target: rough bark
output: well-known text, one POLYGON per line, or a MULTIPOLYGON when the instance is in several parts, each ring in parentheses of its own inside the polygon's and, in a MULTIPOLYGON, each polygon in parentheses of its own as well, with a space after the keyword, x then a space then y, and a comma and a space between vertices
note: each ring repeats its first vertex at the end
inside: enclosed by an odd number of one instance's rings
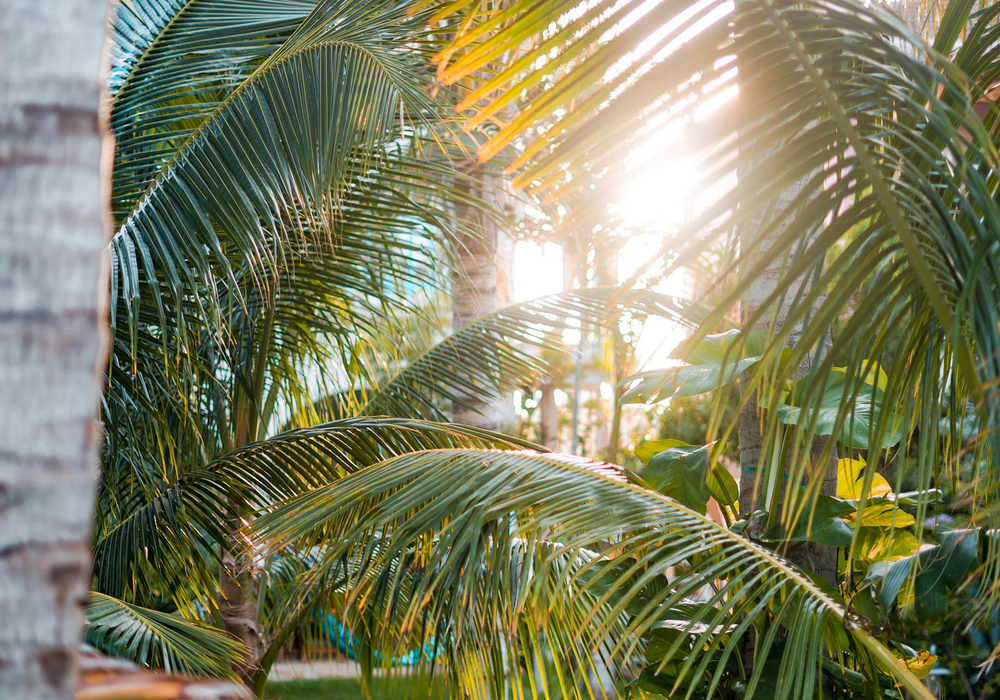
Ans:
MULTIPOLYGON (((452 321, 453 331, 457 331, 492 313, 511 302, 512 294, 511 266, 513 258, 513 242, 497 223, 480 211, 461 205, 456 215, 468 226, 468 231, 460 236, 456 250, 456 267, 452 276, 453 316, 452 321)), ((509 401, 483 401, 482 391, 471 391, 462 397, 462 403, 455 402, 452 413, 454 422, 495 430, 514 423, 513 408, 509 401)), ((470 194, 491 203, 497 211, 511 210, 513 199, 505 196, 502 184, 481 171, 477 165, 473 172, 478 183, 470 194)))
MULTIPOLYGON (((747 400, 741 412, 739 423, 739 441, 741 470, 740 489, 740 514, 748 514, 759 508, 759 496, 765 482, 763 474, 759 481, 756 477, 761 464, 762 430, 765 419, 754 394, 747 400)), ((772 263, 763 274, 754 281, 742 305, 741 318, 749 319, 778 287, 779 283, 785 288, 785 296, 748 330, 763 332, 784 327, 791 300, 795 298, 799 287, 810 284, 805 277, 790 281, 785 278, 785 267, 781 259, 772 256, 772 263)), ((837 561, 836 548, 808 543, 788 552, 789 560, 837 586, 837 561)), ((808 456, 809 462, 806 473, 811 476, 818 470, 824 470, 821 494, 836 495, 837 454, 835 448, 823 463, 819 462, 827 443, 825 439, 817 438, 810 447, 808 456)), ((771 242, 781 235, 780 226, 752 257, 767 255, 771 242)), ((797 195, 797 188, 789 188, 782 196, 779 205, 783 207, 797 195)), ((800 328, 793 328, 789 334, 787 344, 794 347, 800 334, 800 328)), ((753 236, 759 220, 751 222, 745 235, 753 236)), ((810 368, 807 361, 798 368, 799 377, 804 376, 810 368)), ((776 507, 780 510, 784 498, 779 497, 776 507)), ((794 455, 783 455, 786 463, 794 455)), ((782 477, 781 495, 786 485, 782 477)), ((816 303, 823 303, 821 295, 816 303)))
MULTIPOLYGON (((240 513, 241 518, 234 518, 228 522, 229 541, 221 543, 220 549, 219 592, 217 599, 223 629, 244 644, 244 654, 239 661, 233 664, 233 669, 241 680, 252 689, 261 666, 264 642, 258 618, 259 602, 253 578, 253 563, 244 546, 240 531, 245 522, 242 517, 250 517, 250 513, 240 513)), ((250 443, 251 437, 259 432, 263 422, 250 407, 260 405, 263 382, 262 378, 255 388, 253 398, 240 391, 237 395, 235 412, 236 420, 232 432, 234 436, 232 449, 239 449, 250 443), (255 414, 254 419, 250 419, 251 412, 255 414)), ((256 367, 263 368, 266 358, 268 335, 265 331, 261 340, 264 345, 259 351, 256 367)), ((239 504, 231 504, 235 509, 239 504)), ((262 369, 259 376, 263 377, 262 369)))
MULTIPOLYGON (((781 258, 771 253, 771 263, 763 274, 753 281, 741 304, 740 315, 745 330, 764 332, 784 328, 791 301, 802 286, 809 283, 804 277, 789 282, 785 277, 785 265, 781 258), (749 323, 752 317, 778 287, 779 283, 784 286, 785 296, 755 323, 749 323)), ((759 497, 766 484, 766 473, 756 478, 762 465, 763 429, 767 416, 758 406, 756 394, 745 395, 748 390, 744 383, 741 389, 745 399, 739 418, 738 431, 740 465, 739 504, 741 517, 746 517, 760 508, 759 497)), ((804 543, 784 554, 793 564, 822 578, 837 588, 837 548, 815 543, 804 543)), ((758 211, 741 233, 741 255, 746 255, 746 268, 752 267, 764 256, 770 255, 768 250, 790 222, 787 218, 752 254, 747 255, 764 219, 773 212, 758 211)), ((815 439, 810 446, 807 473, 811 476, 818 469, 825 470, 820 494, 832 496, 836 494, 837 455, 834 448, 824 464, 819 461, 826 446, 826 439, 815 439)), ((742 648, 742 661, 748 674, 753 669, 756 634, 752 628, 748 633, 742 648)), ((778 210, 784 210, 800 191, 796 185, 783 192, 777 203, 778 210)), ((783 506, 786 481, 783 474, 777 502, 772 506, 780 513, 783 506)), ((789 334, 785 343, 792 347, 798 340, 801 331, 797 326, 789 334)), ((751 534, 763 527, 763 523, 752 519, 746 533, 751 534)), ((810 369, 805 363, 797 369, 799 376, 804 376, 810 369)), ((785 636, 783 629, 775 640, 782 641, 785 636)), ((787 454, 783 456, 786 463, 792 456, 787 454)), ((741 173, 741 179, 750 173, 741 173)))
POLYGON ((250 688, 254 687, 256 676, 261 667, 262 642, 258 618, 257 601, 249 566, 239 557, 228 551, 222 553, 222 565, 220 569, 220 581, 219 612, 224 624, 225 631, 237 638, 244 645, 246 654, 241 663, 235 665, 234 669, 242 682, 250 688))
POLYGON ((106 349, 104 248, 110 224, 102 156, 110 152, 99 111, 102 100, 101 60, 107 0, 0 0, 0 335, 0 697, 23 700, 72 698, 75 689, 82 624, 81 605, 88 591, 90 559, 89 541, 97 460, 100 371, 106 349))

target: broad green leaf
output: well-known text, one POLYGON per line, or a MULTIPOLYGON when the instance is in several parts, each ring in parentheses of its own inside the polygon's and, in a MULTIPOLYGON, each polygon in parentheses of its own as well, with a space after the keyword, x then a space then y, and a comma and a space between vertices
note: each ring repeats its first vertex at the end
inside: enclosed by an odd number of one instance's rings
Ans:
MULTIPOLYGON (((912 602, 920 620, 938 620, 947 613, 948 602, 953 596, 954 591, 965 584, 979 569, 979 535, 977 530, 954 530, 943 534, 941 544, 926 547, 917 553, 914 537, 910 555, 896 561, 887 569, 872 577, 881 580, 879 598, 883 606, 888 607, 895 603, 904 589, 904 584, 913 577, 913 595, 912 602)), ((894 536, 909 534, 904 532, 894 532, 894 536)))
POLYGON ((666 697, 671 697, 677 695, 684 696, 690 691, 703 690, 706 685, 706 681, 704 677, 698 679, 694 684, 690 676, 684 678, 684 682, 678 686, 678 681, 684 664, 680 662, 672 662, 662 665, 654 663, 644 668, 634 684, 643 691, 666 697))
POLYGON ((731 383, 744 371, 752 366, 759 358, 747 358, 723 366, 712 364, 682 365, 667 369, 643 372, 626 377, 617 386, 632 386, 621 396, 620 403, 649 403, 663 400, 673 397, 687 397, 709 392, 731 383))
MULTIPOLYGON (((814 434, 822 436, 836 435, 836 439, 850 449, 868 449, 870 437, 879 420, 882 392, 870 384, 862 383, 860 387, 852 387, 848 384, 845 372, 833 372, 822 394, 809 394, 811 390, 807 385, 813 380, 809 377, 798 380, 775 410, 779 422, 807 427, 812 424, 814 434), (807 393, 811 398, 808 403, 803 402, 807 393), (854 399, 852 403, 848 402, 852 395, 854 399)), ((889 415, 890 423, 882 438, 880 447, 887 448, 899 442, 904 433, 903 421, 899 416, 889 415)))
POLYGON ((928 489, 918 491, 904 492, 888 498, 901 505, 912 506, 916 506, 922 503, 926 504, 931 503, 940 502, 943 497, 943 492, 939 489, 928 489))
POLYGON ((879 601, 882 606, 887 609, 894 605, 904 584, 909 577, 916 560, 915 557, 909 556, 893 562, 877 562, 869 569, 868 576, 875 580, 880 580, 879 591, 879 601))
MULTIPOLYGON (((857 500, 862 498, 862 488, 865 476, 866 462, 862 459, 843 458, 838 461, 837 484, 837 497, 847 500, 857 500)), ((870 488, 867 497, 886 496, 892 494, 892 489, 887 480, 877 472, 873 475, 870 488)))
POLYGON ((710 365, 723 366, 737 360, 760 358, 767 346, 767 334, 752 331, 745 333, 740 330, 734 329, 723 333, 706 335, 693 347, 687 347, 687 343, 681 343, 670 354, 671 358, 681 360, 692 365, 710 365))
POLYGON ((862 527, 872 527, 895 528, 910 527, 916 522, 913 516, 890 503, 872 503, 868 502, 860 516, 860 522, 856 514, 852 520, 862 527))
MULTIPOLYGON (((866 360, 861 363, 861 372, 856 373, 864 383, 875 387, 880 390, 885 390, 888 383, 888 378, 885 372, 877 362, 866 360)), ((848 368, 841 367, 834 367, 833 371, 848 374, 848 368)))
POLYGON ((864 689, 865 685, 865 680, 864 676, 856 671, 829 659, 824 659, 823 664, 823 671, 837 682, 843 685, 847 685, 856 691, 860 691, 864 689))
POLYGON ((955 588, 963 584, 969 576, 977 570, 979 563, 979 543, 980 535, 979 530, 953 530, 942 535, 939 548, 921 553, 921 562, 928 570, 934 565, 940 566, 943 584, 955 588))
POLYGON ((706 513, 706 505, 711 495, 707 482, 712 444, 700 447, 683 444, 668 448, 653 456, 645 467, 635 472, 640 479, 640 483, 664 495, 669 497, 702 514, 706 513))
POLYGON ((648 663, 657 664, 669 651, 679 638, 685 637, 690 638, 681 643, 690 650, 692 638, 698 636, 684 630, 685 624, 683 620, 679 626, 655 626, 644 637, 647 644, 645 651, 645 656, 648 663))
POLYGON ((896 530, 889 532, 880 527, 859 527, 857 541, 852 553, 855 558, 864 562, 895 561, 909 556, 918 550, 919 544, 915 536, 905 530, 896 530))
POLYGON ((637 446, 635 450, 635 455, 642 463, 648 463, 652 457, 667 449, 687 445, 683 441, 670 439, 658 440, 644 442, 637 446))
MULTIPOLYGON (((761 664, 754 669, 754 674, 759 676, 759 680, 752 694, 753 700, 780 700, 783 696, 779 689, 782 683, 782 669, 781 657, 782 647, 788 645, 776 645, 772 649, 766 662, 761 664)), ((746 695, 747 685, 742 682, 738 682, 734 684, 737 694, 746 695)))
POLYGON ((873 591, 871 586, 865 586, 850 598, 850 609, 867 620, 872 623, 870 627, 874 629, 880 626, 882 617, 882 611, 873 595, 873 591))
POLYGON ((736 481, 724 466, 719 462, 714 462, 709 470, 707 477, 707 484, 710 492, 713 498, 722 505, 733 505, 738 501, 739 495, 739 487, 736 481))
POLYGON ((811 517, 805 515, 789 533, 778 523, 767 531, 762 539, 773 542, 794 541, 792 542, 809 541, 836 547, 848 547, 854 537, 854 530, 845 519, 855 512, 854 505, 829 496, 821 495, 816 498, 811 517))
POLYGON ((914 583, 914 606, 919 619, 927 621, 939 620, 947 614, 949 602, 954 598, 954 591, 965 583, 978 569, 978 532, 974 530, 956 530, 943 534, 941 544, 917 554, 916 575, 914 583))

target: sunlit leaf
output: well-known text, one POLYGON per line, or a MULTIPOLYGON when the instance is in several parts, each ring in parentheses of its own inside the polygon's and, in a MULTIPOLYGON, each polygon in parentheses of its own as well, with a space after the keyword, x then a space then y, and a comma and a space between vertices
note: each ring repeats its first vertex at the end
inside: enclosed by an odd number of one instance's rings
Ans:
POLYGON ((887 480, 878 473, 873 471, 870 487, 866 495, 861 493, 866 473, 866 462, 862 459, 843 458, 838 461, 837 484, 837 497, 847 500, 858 500, 864 495, 870 498, 874 497, 885 496, 892 494, 892 489, 887 480))

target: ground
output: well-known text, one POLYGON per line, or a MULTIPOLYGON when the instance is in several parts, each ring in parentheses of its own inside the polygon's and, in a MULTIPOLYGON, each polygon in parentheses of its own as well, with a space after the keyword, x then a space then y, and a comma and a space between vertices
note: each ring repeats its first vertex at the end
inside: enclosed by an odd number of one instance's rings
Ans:
MULTIPOLYGON (((267 697, 276 700, 364 700, 359 680, 355 678, 320 678, 269 682, 267 689, 267 697)), ((415 681, 406 677, 397 677, 392 680, 376 679, 371 700, 404 700, 408 698, 424 700, 437 700, 445 697, 442 681, 437 680, 431 688, 425 680, 415 681)))

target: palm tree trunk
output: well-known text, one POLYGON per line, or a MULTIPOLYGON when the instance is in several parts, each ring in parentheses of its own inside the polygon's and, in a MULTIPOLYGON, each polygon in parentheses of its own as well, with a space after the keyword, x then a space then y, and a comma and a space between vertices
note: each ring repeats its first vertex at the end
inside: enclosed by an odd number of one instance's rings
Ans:
POLYGON ((102 154, 108 146, 101 117, 101 56, 107 6, 106 0, 0 0, 0 196, 3 202, 0 225, 0 507, 0 697, 22 700, 71 698, 74 693, 82 625, 81 606, 88 592, 90 559, 89 542, 97 461, 100 372, 105 356, 106 269, 103 251, 110 225, 102 154))
POLYGON ((220 569, 220 580, 219 613, 222 619, 225 631, 237 638, 245 646, 245 655, 241 661, 234 669, 242 682, 250 688, 254 688, 257 673, 260 669, 263 652, 258 616, 257 598, 250 570, 234 553, 224 548, 222 552, 222 565, 220 569))
MULTIPOLYGON (((259 591, 254 580, 254 562, 249 560, 240 534, 245 521, 235 519, 229 523, 230 541, 220 544, 221 563, 219 575, 219 613, 224 630, 243 643, 245 655, 233 666, 238 676, 248 688, 253 689, 262 666, 261 660, 264 654, 264 643, 259 617, 259 591)), ((253 379, 248 392, 241 388, 236 391, 234 404, 235 422, 232 427, 233 449, 244 447, 266 431, 268 416, 260 414, 260 408, 264 401, 265 378, 273 324, 275 300, 273 294, 260 322, 263 329, 258 333, 249 332, 246 342, 252 346, 255 338, 259 344, 252 352, 248 351, 246 356, 254 359, 243 368, 253 379)), ((244 517, 249 517, 249 513, 240 513, 244 517)), ((222 425, 222 432, 229 426, 222 425)))
POLYGON ((540 435, 539 442, 549 448, 555 450, 559 450, 559 416, 558 407, 555 402, 555 385, 551 381, 547 381, 540 386, 540 397, 538 406, 540 417, 540 435))
MULTIPOLYGON (((760 494, 767 481, 758 477, 769 455, 762 455, 763 433, 766 417, 758 405, 756 393, 746 396, 747 389, 744 385, 744 404, 739 418, 738 431, 740 465, 739 506, 741 517, 747 517, 760 508, 760 494)), ((740 315, 745 330, 762 332, 785 327, 789 307, 787 301, 778 302, 758 322, 750 324, 750 320, 781 283, 786 284, 783 278, 785 265, 779 256, 772 256, 770 264, 763 275, 754 280, 741 304, 740 315)), ((786 553, 787 558, 799 568, 817 575, 837 588, 837 548, 808 542, 786 553)), ((755 214, 740 233, 741 255, 746 255, 747 268, 753 267, 789 223, 787 218, 753 254, 747 254, 762 223, 773 212, 761 211, 755 214)), ((819 462, 826 444, 825 439, 814 439, 808 457, 812 466, 806 471, 811 475, 818 469, 825 470, 820 494, 836 496, 837 453, 833 449, 824 465, 819 462)), ((743 645, 742 662, 745 673, 751 674, 757 652, 755 630, 750 630, 743 645)), ((786 205, 793 201, 799 190, 797 185, 783 192, 777 203, 777 210, 786 211, 786 205)), ((779 478, 777 501, 770 507, 780 515, 786 481, 783 473, 779 478)), ((751 518, 746 534, 759 534, 764 522, 759 519, 751 518)), ((801 333, 797 327, 788 336, 788 346, 794 345, 801 333)), ((795 297, 795 289, 786 289, 785 301, 795 297)), ((805 363, 797 369, 801 376, 809 371, 809 367, 805 363)), ((788 287, 809 283, 807 279, 801 278, 788 287)), ((785 636, 782 630, 776 639, 781 642, 785 636)), ((741 179, 750 173, 740 173, 741 179)), ((786 462, 790 455, 782 455, 786 462)))
POLYGON ((612 415, 610 425, 610 434, 606 460, 613 464, 617 464, 621 443, 621 430, 623 415, 620 399, 624 394, 624 388, 618 385, 627 373, 627 366, 629 362, 629 346, 624 340, 623 335, 617 327, 612 326, 611 333, 614 351, 612 384, 614 388, 612 402, 612 415))
MULTIPOLYGON (((741 411, 739 426, 739 441, 741 470, 740 489, 740 512, 745 516, 758 509, 764 480, 756 477, 761 466, 762 430, 765 417, 757 405, 756 396, 750 396, 741 411)), ((810 284, 805 276, 790 283, 784 278, 785 264, 780 258, 772 255, 772 263, 761 276, 754 281, 742 304, 741 317, 746 323, 777 288, 780 281, 785 288, 785 297, 748 330, 763 332, 784 327, 791 301, 796 295, 796 286, 810 284)), ((837 586, 837 548, 811 543, 807 543, 788 553, 792 562, 837 586)), ((825 439, 816 438, 810 448, 809 454, 810 466, 806 473, 813 474, 818 470, 823 470, 821 494, 836 496, 837 455, 835 448, 823 463, 819 462, 827 445, 825 439)), ((742 233, 741 247, 747 250, 766 213, 762 211, 742 233)), ((748 262, 753 265, 761 255, 767 255, 772 242, 780 236, 783 227, 778 227, 765 242, 756 249, 748 262)), ((798 195, 798 187, 793 187, 784 192, 778 202, 778 210, 782 211, 798 195)), ((795 328, 788 336, 788 345, 793 347, 799 336, 799 329, 795 328)), ((775 507, 781 509, 785 483, 779 484, 779 495, 775 507)), ((804 362, 798 369, 799 376, 804 376, 810 369, 808 362, 804 362)), ((815 304, 822 304, 823 297, 819 296, 815 304)))
MULTIPOLYGON (((452 322, 453 333, 494 312, 512 301, 512 277, 513 243, 497 223, 482 213, 464 205, 459 205, 457 213, 459 220, 466 222, 471 229, 460 237, 456 252, 456 267, 452 276, 453 317, 452 322)), ((457 423, 498 430, 514 422, 513 408, 509 401, 495 400, 484 400, 480 392, 469 391, 453 404, 452 419, 457 423)), ((497 211, 504 211, 506 203, 501 183, 483 172, 478 163, 473 173, 478 183, 472 186, 476 191, 468 193, 492 204, 497 211)))

